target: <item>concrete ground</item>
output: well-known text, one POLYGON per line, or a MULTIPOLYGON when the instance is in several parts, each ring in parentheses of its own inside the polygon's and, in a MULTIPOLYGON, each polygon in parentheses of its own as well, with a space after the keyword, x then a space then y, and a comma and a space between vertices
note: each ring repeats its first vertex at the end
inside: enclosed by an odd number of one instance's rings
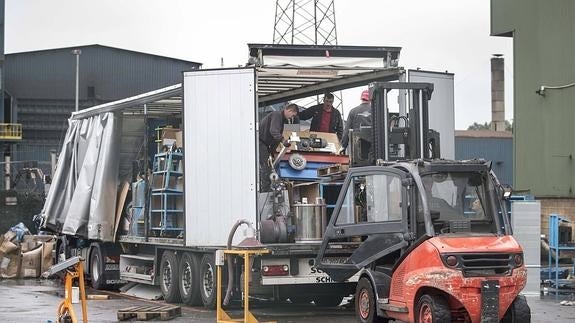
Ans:
MULTIPOLYGON (((56 307, 61 298, 63 288, 58 281, 51 280, 32 279, 28 280, 0 280, 0 322, 39 322, 43 323, 56 322, 56 307)), ((255 303, 253 311, 257 318, 263 321, 268 320, 274 320, 280 323, 303 322, 323 322, 338 323, 355 321, 353 309, 344 307, 319 309, 312 305, 269 304, 255 303)), ((532 322, 575 322, 575 306, 561 306, 559 301, 575 299, 575 291, 568 293, 557 296, 552 295, 527 297, 532 313, 532 322)), ((136 305, 164 304, 164 301, 150 301, 110 292, 110 300, 88 300, 89 322, 117 322, 117 310, 136 305)), ((215 312, 196 307, 182 306, 182 316, 169 322, 215 322, 215 312)), ((75 308, 77 315, 81 317, 81 309, 78 303, 75 308)), ((100 291, 88 290, 87 294, 104 294, 100 291)), ((240 315, 242 311, 234 310, 231 315, 240 315)))

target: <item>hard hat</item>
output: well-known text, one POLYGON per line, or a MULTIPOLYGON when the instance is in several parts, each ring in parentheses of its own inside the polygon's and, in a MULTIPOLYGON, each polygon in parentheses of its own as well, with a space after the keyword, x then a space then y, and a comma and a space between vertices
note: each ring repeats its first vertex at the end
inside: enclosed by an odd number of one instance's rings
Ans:
POLYGON ((369 90, 364 90, 361 94, 361 100, 364 101, 369 101, 370 99, 370 97, 369 90))

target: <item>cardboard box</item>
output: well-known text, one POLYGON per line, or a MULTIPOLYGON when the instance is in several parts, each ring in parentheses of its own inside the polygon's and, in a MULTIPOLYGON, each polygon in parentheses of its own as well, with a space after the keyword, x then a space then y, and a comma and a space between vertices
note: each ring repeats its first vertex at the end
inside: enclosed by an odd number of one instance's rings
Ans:
POLYGON ((21 258, 20 252, 11 254, 0 257, 0 278, 17 278, 19 273, 20 264, 21 258))
POLYGON ((43 243, 35 249, 24 253, 22 253, 22 260, 20 273, 19 277, 24 278, 35 278, 40 276, 42 272, 41 271, 42 257, 43 243))
POLYGON ((293 185, 294 202, 303 203, 303 198, 307 199, 307 204, 316 204, 316 199, 320 197, 320 190, 318 182, 304 182, 306 183, 301 183, 293 185))
POLYGON ((40 275, 48 270, 53 264, 53 258, 52 253, 56 244, 56 243, 55 239, 51 241, 45 242, 42 249, 42 253, 41 266, 40 275))
POLYGON ((161 137, 162 143, 164 139, 171 139, 176 141, 176 146, 178 147, 182 147, 182 132, 180 129, 176 128, 166 128, 162 129, 161 137))
MULTIPOLYGON (((298 137, 303 138, 308 138, 314 135, 318 138, 321 138, 327 141, 327 148, 320 149, 313 149, 310 151, 316 151, 330 153, 328 152, 334 153, 338 153, 341 148, 340 142, 336 134, 332 133, 316 132, 307 130, 303 131, 297 132, 298 137), (330 151, 326 151, 326 149, 330 151)), ((284 131, 283 134, 284 140, 286 140, 292 135, 292 131, 284 131)), ((295 143, 291 143, 290 149, 295 150, 295 143)), ((281 142, 279 148, 281 151, 281 142)))
POLYGON ((5 239, 0 245, 0 253, 5 254, 10 254, 17 250, 18 250, 18 246, 12 242, 8 240, 5 239))
POLYGON ((183 133, 180 129, 180 131, 176 131, 175 134, 176 145, 178 148, 182 148, 183 146, 183 142, 182 135, 183 137, 183 133))

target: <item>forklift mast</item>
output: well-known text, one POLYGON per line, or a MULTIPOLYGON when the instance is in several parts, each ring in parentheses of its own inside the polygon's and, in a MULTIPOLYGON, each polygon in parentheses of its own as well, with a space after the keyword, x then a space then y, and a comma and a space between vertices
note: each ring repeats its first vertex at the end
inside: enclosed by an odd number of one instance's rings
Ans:
POLYGON ((421 159, 433 159, 440 158, 439 133, 429 128, 429 117, 428 102, 431 98, 434 88, 432 83, 390 82, 377 82, 370 84, 370 93, 372 112, 373 126, 360 129, 352 132, 351 164, 353 167, 362 166, 376 165, 378 161, 389 161, 421 159), (409 97, 410 107, 407 115, 391 114, 389 110, 388 92, 392 90, 406 90, 409 97))

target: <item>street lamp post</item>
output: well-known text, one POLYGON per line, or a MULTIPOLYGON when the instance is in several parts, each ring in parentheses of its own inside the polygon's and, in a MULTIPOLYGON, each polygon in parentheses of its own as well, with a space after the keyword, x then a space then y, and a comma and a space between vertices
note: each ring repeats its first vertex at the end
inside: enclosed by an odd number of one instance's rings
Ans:
POLYGON ((75 109, 76 113, 78 111, 79 103, 79 58, 81 54, 81 50, 79 49, 75 49, 71 52, 76 56, 76 71, 75 90, 75 109))

